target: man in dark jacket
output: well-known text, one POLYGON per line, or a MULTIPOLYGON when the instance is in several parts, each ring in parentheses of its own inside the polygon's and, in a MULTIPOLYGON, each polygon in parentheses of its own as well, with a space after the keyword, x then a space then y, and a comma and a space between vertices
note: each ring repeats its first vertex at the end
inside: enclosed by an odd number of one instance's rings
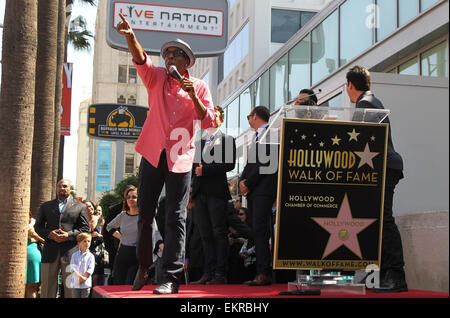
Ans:
MULTIPOLYGON (((387 155, 387 163, 385 187, 383 226, 381 261, 381 278, 380 287, 373 290, 375 292, 402 292, 408 290, 405 278, 404 267, 403 251, 400 233, 395 223, 392 210, 394 190, 400 179, 403 179, 403 161, 401 156, 395 151, 391 136, 391 128, 389 124, 389 129, 387 155)), ((352 102, 356 104, 356 108, 369 108, 384 109, 383 105, 380 100, 376 98, 370 90, 371 86, 371 80, 369 71, 365 68, 360 66, 355 66, 349 70, 346 76, 347 80, 347 92, 352 102)), ((390 124, 389 119, 387 118, 382 122, 390 124)))
POLYGON ((273 282, 271 277, 272 273, 270 265, 271 255, 269 242, 271 230, 271 221, 272 207, 276 199, 277 187, 278 163, 278 146, 274 145, 259 143, 269 124, 270 113, 266 106, 256 106, 248 116, 249 125, 255 132, 251 145, 249 145, 247 163, 242 173, 239 185, 242 195, 246 197, 248 201, 248 208, 252 216, 252 227, 254 238, 256 253, 256 269, 257 275, 250 285, 257 286, 269 285, 273 282))
POLYGON ((227 275, 226 271, 228 256, 228 249, 227 204, 231 197, 228 185, 226 173, 234 169, 236 158, 236 147, 234 138, 221 132, 219 128, 224 120, 224 114, 223 109, 219 106, 215 106, 215 110, 217 125, 214 129, 208 129, 207 138, 201 140, 201 147, 196 147, 197 151, 196 158, 200 158, 201 152, 201 160, 197 160, 193 167, 193 173, 192 194, 195 204, 194 222, 198 227, 202 239, 205 261, 204 274, 200 280, 192 283, 203 284, 225 284, 227 275))
POLYGON ((41 275, 41 298, 55 298, 57 293, 58 279, 57 279, 59 270, 61 270, 64 288, 64 294, 66 298, 70 298, 72 293, 69 287, 67 279, 70 273, 69 266, 72 254, 76 251, 77 245, 76 236, 83 232, 89 232, 90 228, 87 207, 70 196, 71 184, 69 180, 63 179, 57 183, 57 198, 53 200, 45 202, 41 205, 37 217, 35 227, 36 232, 45 239, 42 256, 41 275))

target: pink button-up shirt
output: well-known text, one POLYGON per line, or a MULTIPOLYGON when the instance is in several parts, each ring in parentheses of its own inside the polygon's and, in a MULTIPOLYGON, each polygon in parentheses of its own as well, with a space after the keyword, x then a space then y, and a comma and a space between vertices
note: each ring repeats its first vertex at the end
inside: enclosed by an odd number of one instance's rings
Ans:
MULTIPOLYGON (((135 148, 152 166, 157 167, 161 153, 165 148, 169 171, 177 173, 183 173, 191 171, 195 152, 194 140, 196 131, 195 123, 199 122, 202 129, 206 129, 215 126, 216 121, 211 93, 206 83, 190 76, 198 97, 206 108, 205 118, 200 122, 197 115, 194 104, 189 95, 183 90, 177 80, 168 75, 167 70, 162 67, 155 67, 145 53, 146 62, 140 66, 133 61, 142 80, 147 89, 149 104, 149 111, 141 133, 135 148)), ((185 76, 189 76, 188 72, 185 76)))

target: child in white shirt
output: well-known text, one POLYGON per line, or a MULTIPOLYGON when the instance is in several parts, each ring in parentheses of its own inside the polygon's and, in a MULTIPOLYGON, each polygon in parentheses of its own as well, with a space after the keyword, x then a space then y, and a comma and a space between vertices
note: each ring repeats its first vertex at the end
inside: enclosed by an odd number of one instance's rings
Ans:
POLYGON ((82 233, 77 236, 77 243, 79 250, 75 252, 72 256, 70 265, 71 273, 71 278, 72 298, 89 298, 90 290, 92 286, 92 275, 94 271, 95 265, 95 257, 89 250, 92 238, 90 233, 82 233))

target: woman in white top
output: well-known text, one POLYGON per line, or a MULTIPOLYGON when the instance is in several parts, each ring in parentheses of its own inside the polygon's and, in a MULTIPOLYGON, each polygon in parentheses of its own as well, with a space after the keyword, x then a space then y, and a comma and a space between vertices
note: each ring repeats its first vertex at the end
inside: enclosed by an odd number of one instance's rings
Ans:
POLYGON ((124 193, 124 200, 123 211, 114 218, 106 227, 107 231, 116 230, 112 235, 121 241, 115 259, 113 269, 113 281, 115 285, 132 285, 138 268, 138 263, 136 255, 136 248, 138 228, 138 212, 137 199, 138 193, 136 187, 128 187, 124 193))

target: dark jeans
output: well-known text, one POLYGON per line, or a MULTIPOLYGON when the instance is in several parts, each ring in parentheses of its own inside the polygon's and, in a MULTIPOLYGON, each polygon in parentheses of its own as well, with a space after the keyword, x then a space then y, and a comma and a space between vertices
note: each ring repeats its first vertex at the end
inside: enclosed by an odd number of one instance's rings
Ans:
POLYGON ((204 273, 211 276, 220 275, 226 278, 229 245, 228 240, 227 213, 227 200, 222 198, 212 197, 200 194, 195 197, 195 210, 194 219, 195 223, 198 227, 202 242, 205 260, 205 264, 204 273))
POLYGON ((401 170, 387 169, 386 171, 385 194, 383 224, 382 244, 381 261, 381 271, 385 272, 390 269, 396 270, 399 269, 403 269, 404 265, 403 251, 401 237, 393 216, 393 202, 394 190, 399 181, 403 178, 403 174, 401 170))
POLYGON ((114 285, 129 285, 133 284, 134 279, 136 275, 138 267, 136 256, 136 247, 130 246, 121 245, 118 250, 115 260, 113 269, 114 285))
POLYGON ((183 173, 174 173, 169 171, 167 163, 166 152, 163 150, 159 162, 158 167, 154 167, 144 158, 142 158, 139 170, 138 203, 139 211, 137 250, 138 263, 145 266, 153 264, 152 255, 153 250, 152 243, 152 226, 158 202, 162 189, 165 183, 166 195, 166 206, 164 244, 164 248, 162 258, 162 268, 164 280, 179 281, 183 272, 185 249, 185 237, 186 209, 189 197, 189 188, 191 177, 191 172, 183 173))
POLYGON ((248 207, 252 216, 252 226, 256 255, 256 273, 271 276, 271 266, 270 268, 271 254, 269 242, 271 231, 271 220, 272 208, 275 198, 268 196, 253 196, 248 199, 248 207))

